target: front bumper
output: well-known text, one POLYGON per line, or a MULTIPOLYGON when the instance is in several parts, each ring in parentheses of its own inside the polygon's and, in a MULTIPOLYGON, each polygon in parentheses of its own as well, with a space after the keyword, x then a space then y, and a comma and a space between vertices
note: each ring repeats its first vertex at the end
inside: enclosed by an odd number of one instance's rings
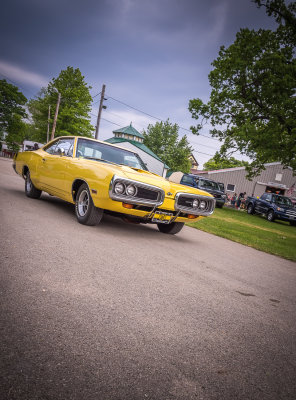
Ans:
POLYGON ((195 221, 213 213, 215 205, 215 200, 211 195, 207 196, 196 194, 183 192, 179 192, 174 196, 170 195, 166 197, 166 193, 162 188, 147 184, 116 176, 113 176, 109 186, 108 192, 96 190, 97 193, 92 193, 92 198, 95 206, 115 214, 138 219, 143 222, 156 223, 161 218, 165 221, 164 223, 195 221), (133 197, 126 194, 126 190, 120 194, 116 193, 114 189, 117 182, 124 183, 126 188, 129 184, 138 185, 137 195, 133 197), (193 208, 193 200, 198 199, 198 207, 193 208), (192 207, 189 206, 192 202, 192 207), (142 196, 148 196, 145 198, 142 196))
POLYGON ((284 220, 282 221, 291 222, 293 221, 296 222, 296 216, 294 217, 295 216, 290 216, 286 214, 279 213, 275 213, 275 219, 284 220))

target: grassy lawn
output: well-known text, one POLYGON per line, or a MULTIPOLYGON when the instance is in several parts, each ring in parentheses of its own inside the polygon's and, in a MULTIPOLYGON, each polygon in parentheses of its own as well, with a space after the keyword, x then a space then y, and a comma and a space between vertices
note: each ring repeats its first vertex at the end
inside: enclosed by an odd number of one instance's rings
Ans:
POLYGON ((188 226, 226 238, 271 254, 277 255, 291 260, 296 261, 296 227, 290 226, 288 223, 280 221, 270 222, 264 217, 256 215, 249 215, 244 211, 239 211, 226 207, 222 209, 217 208, 212 216, 205 218, 198 222, 192 223, 188 223, 188 226))

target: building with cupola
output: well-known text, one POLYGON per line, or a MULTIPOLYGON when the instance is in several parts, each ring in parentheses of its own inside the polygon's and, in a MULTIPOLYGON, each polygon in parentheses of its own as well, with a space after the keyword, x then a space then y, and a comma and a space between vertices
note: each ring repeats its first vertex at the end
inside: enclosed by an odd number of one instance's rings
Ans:
POLYGON ((143 143, 144 139, 143 135, 134 128, 131 123, 130 125, 113 131, 114 137, 104 140, 109 143, 118 145, 122 147, 137 153, 146 165, 149 171, 165 177, 169 168, 158 156, 143 143))

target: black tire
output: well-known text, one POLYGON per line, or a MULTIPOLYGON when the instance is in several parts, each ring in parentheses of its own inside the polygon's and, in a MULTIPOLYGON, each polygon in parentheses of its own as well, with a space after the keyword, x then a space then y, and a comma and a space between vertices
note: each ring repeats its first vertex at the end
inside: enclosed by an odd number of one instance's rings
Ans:
POLYGON ((273 222, 275 218, 274 212, 271 210, 269 210, 267 214, 267 219, 269 222, 273 222))
POLYGON ((249 204, 247 208, 247 213, 251 215, 251 214, 255 214, 254 213, 253 205, 251 204, 249 204))
POLYGON ((172 222, 174 223, 166 224, 157 224, 159 231, 163 233, 170 234, 176 234, 179 232, 180 232, 184 225, 184 223, 178 222, 172 222))
POLYGON ((103 214, 103 209, 96 208, 93 203, 87 184, 82 184, 79 189, 76 196, 75 207, 75 212, 78 222, 84 225, 93 226, 97 224, 101 221, 103 214))
POLYGON ((30 177, 30 174, 29 169, 26 173, 25 178, 25 193, 27 197, 36 199, 40 198, 42 191, 36 188, 33 184, 30 177))
POLYGON ((216 204, 216 207, 221 209, 222 207, 223 209, 223 205, 219 204, 216 204))
POLYGON ((290 221, 290 225, 292 226, 296 226, 296 221, 290 221))

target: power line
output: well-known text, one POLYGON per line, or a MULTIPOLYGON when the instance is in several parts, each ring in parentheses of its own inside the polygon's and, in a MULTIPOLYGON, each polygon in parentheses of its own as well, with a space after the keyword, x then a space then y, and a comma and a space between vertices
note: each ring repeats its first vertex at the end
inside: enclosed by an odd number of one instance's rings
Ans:
POLYGON ((126 121, 126 119, 118 114, 111 112, 107 109, 107 110, 104 111, 107 112, 107 113, 115 116, 123 120, 124 121, 126 121))
MULTIPOLYGON (((114 122, 101 117, 101 119, 105 121, 120 127, 122 126, 114 122)), ((90 113, 92 116, 96 117, 98 116, 92 113, 90 113)))
POLYGON ((101 92, 97 93, 97 94, 93 96, 93 99, 102 93, 101 92))
MULTIPOLYGON (((194 152, 205 155, 212 157, 214 156, 214 154, 210 154, 198 151, 194 149, 193 150, 194 152)), ((121 127, 122 126, 112 121, 108 120, 104 118, 100 118, 103 120, 117 126, 121 127)), ((96 117, 96 115, 92 113, 90 114, 96 117)))
POLYGON ((9 81, 17 87, 21 89, 23 90, 21 91, 28 92, 34 96, 35 96, 31 90, 25 89, 20 85, 15 82, 9 78, 1 72, 0 71, 0 75, 2 75, 5 79, 9 81))
POLYGON ((101 119, 115 125, 120 127, 122 126, 118 124, 114 122, 113 122, 101 117, 101 119))
MULTIPOLYGON (((113 96, 106 96, 109 98, 132 109, 148 116, 159 121, 164 122, 165 122, 163 119, 156 117, 152 115, 130 105, 112 97, 113 96)), ((205 135, 200 133, 199 136, 202 136, 212 140, 219 141, 221 140, 205 135)), ((192 133, 191 129, 185 128, 179 125, 179 128, 190 133, 192 133)))

